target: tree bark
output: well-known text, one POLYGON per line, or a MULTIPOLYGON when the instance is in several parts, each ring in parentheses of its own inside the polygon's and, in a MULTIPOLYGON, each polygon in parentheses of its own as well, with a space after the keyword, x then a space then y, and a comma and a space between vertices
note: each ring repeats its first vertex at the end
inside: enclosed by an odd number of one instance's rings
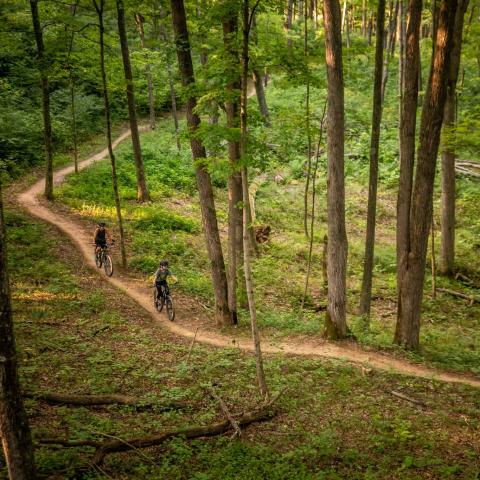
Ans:
POLYGON ((92 0, 95 9, 97 13, 99 25, 100 64, 102 83, 102 94, 104 101, 104 110, 106 129, 107 145, 111 162, 112 178, 112 182, 118 225, 120 236, 120 241, 122 265, 125 269, 127 262, 123 224, 117 178, 116 167, 116 161, 112 145, 110 110, 105 64, 104 28, 103 14, 104 10, 105 0, 92 0))
MULTIPOLYGON (((145 71, 147 79, 148 100, 149 106, 149 114, 150 126, 151 130, 155 130, 156 126, 155 109, 155 101, 154 96, 153 81, 151 71, 151 67, 148 62, 145 67, 145 71)), ((139 13, 135 13, 135 21, 140 38, 141 48, 145 50, 145 37, 143 23, 144 25, 144 17, 139 13)))
POLYGON ((150 201, 145 175, 140 142, 137 119, 134 90, 132 70, 131 68, 126 30, 125 21, 125 13, 123 4, 123 0, 116 0, 118 26, 124 71, 126 86, 126 92, 133 150, 135 162, 137 183, 137 201, 142 202, 150 201))
POLYGON ((247 130, 247 104, 248 98, 247 94, 248 74, 249 52, 249 38, 251 19, 255 13, 253 10, 250 14, 249 0, 242 0, 242 41, 241 64, 241 85, 240 108, 240 155, 242 163, 241 171, 242 179, 243 207, 243 239, 244 271, 252 334, 255 350, 257 378, 261 395, 265 398, 269 396, 265 377, 259 332, 258 330, 256 309, 254 295, 254 288, 251 261, 251 251, 252 249, 249 224, 251 217, 248 184, 248 175, 246 162, 247 130))
POLYGON ((372 282, 374 255, 376 210, 378 173, 380 129, 382 114, 382 95, 383 57, 385 32, 384 28, 385 18, 385 0, 379 0, 377 14, 376 47, 373 101, 371 138, 370 149, 370 169, 367 222, 364 265, 359 313, 369 319, 370 315, 372 282))
POLYGON ((399 7, 399 0, 396 0, 394 9, 390 13, 389 27, 388 36, 387 51, 385 52, 384 61, 382 84, 381 97, 382 104, 383 106, 385 95, 386 87, 389 75, 389 65, 392 58, 394 54, 395 48, 395 42, 397 26, 397 22, 399 7))
POLYGON ((328 95, 327 150, 328 185, 327 190, 328 247, 327 256, 328 291, 328 304, 325 325, 325 335, 331 339, 343 338, 347 335, 346 312, 346 285, 347 241, 345 222, 344 151, 344 91, 342 57, 341 23, 340 6, 338 0, 324 0, 323 9, 325 35, 328 95))
MULTIPOLYGON (((455 242, 455 148, 453 142, 445 145, 442 154, 442 174, 441 178, 442 190, 441 233, 441 272, 446 275, 452 276, 454 272, 455 242)), ((458 77, 461 55, 462 39, 464 16, 468 6, 468 0, 460 0, 455 19, 454 36, 454 43, 451 56, 451 64, 450 68, 444 117, 444 128, 451 133, 455 126, 456 96, 456 86, 458 77)))
POLYGON ((204 165, 206 151, 200 139, 194 136, 200 124, 200 117, 195 113, 196 99, 191 88, 195 83, 185 11, 183 0, 171 0, 172 17, 179 68, 182 79, 182 83, 185 88, 189 87, 189 95, 186 101, 186 114, 190 137, 190 144, 194 161, 197 184, 198 188, 207 248, 211 264, 212 277, 216 303, 216 316, 217 326, 231 324, 232 320, 228 306, 228 287, 218 227, 212 186, 210 176, 204 165))
MULTIPOLYGON (((410 217, 410 227, 406 232, 407 249, 401 251, 400 266, 398 270, 399 284, 399 296, 398 315, 394 342, 409 349, 417 349, 419 344, 420 320, 427 248, 432 209, 433 189, 437 155, 443 118, 450 64, 450 55, 453 44, 453 33, 458 0, 442 0, 440 8, 435 50, 432 59, 429 79, 423 107, 420 128, 415 180, 409 213, 410 217)), ((418 40, 414 48, 418 50, 418 40)), ((415 84, 417 80, 415 70, 415 84)))
POLYGON ((0 183, 0 431, 5 461, 10 479, 21 480, 31 480, 36 478, 32 440, 27 417, 22 400, 17 370, 16 350, 14 336, 9 282, 7 266, 6 236, 3 209, 2 192, 0 183))
MULTIPOLYGON (((179 130, 179 125, 177 108, 176 95, 174 86, 173 75, 170 61, 169 61, 167 53, 167 72, 171 102, 172 119, 173 119, 175 131, 176 141, 178 151, 182 150, 181 149, 179 130)), ((163 41, 166 48, 167 48, 169 40, 168 39, 167 30, 163 20, 161 21, 159 31, 161 40, 163 41)), ((162 7, 160 7, 160 13, 163 19, 166 15, 162 7)))
POLYGON ((294 3, 293 0, 287 0, 287 4, 285 14, 284 26, 284 30, 287 40, 287 45, 290 50, 292 46, 292 39, 290 35, 290 32, 292 28, 292 20, 294 7, 294 3))
POLYGON ((53 200, 53 153, 52 130, 50 112, 50 106, 49 85, 42 30, 39 17, 38 6, 38 0, 30 0, 31 11, 37 49, 37 54, 38 66, 41 78, 42 100, 42 106, 44 130, 44 138, 46 158, 46 166, 45 197, 49 200, 53 200))
MULTIPOLYGON (((262 76, 259 70, 254 64, 252 70, 253 75, 253 79, 260 112, 263 118, 265 126, 269 127, 270 125, 269 112, 265 94, 262 76)), ((258 41, 256 21, 255 15, 252 20, 252 34, 253 40, 255 45, 258 45, 258 41)))
MULTIPOLYGON (((408 257, 410 249, 410 218, 415 152, 416 115, 418 102, 418 71, 420 67, 419 46, 422 0, 410 0, 409 9, 409 21, 406 36, 406 57, 409 67, 406 72, 404 93, 401 100, 400 133, 400 165, 399 188, 397 202, 396 248, 397 258, 397 292, 398 310, 401 310, 404 287, 402 280, 408 267, 408 257)), ((395 334, 395 341, 403 336, 399 329, 395 334)), ((401 328, 397 321, 397 329, 401 328)), ((399 16, 403 14, 400 8, 399 16)), ((399 27, 401 31, 401 23, 399 27)))
MULTIPOLYGON (((242 214, 241 210, 242 194, 242 181, 240 169, 240 146, 238 140, 228 140, 228 150, 230 165, 230 172, 228 180, 228 283, 229 290, 228 294, 229 306, 233 323, 237 324, 237 286, 238 268, 241 264, 242 248, 242 214)), ((238 95, 241 87, 240 76, 238 69, 239 58, 236 43, 238 28, 237 12, 233 12, 230 16, 223 19, 223 32, 224 46, 229 60, 228 67, 228 77, 227 90, 228 98, 225 104, 227 127, 232 129, 239 128, 239 114, 238 95)))

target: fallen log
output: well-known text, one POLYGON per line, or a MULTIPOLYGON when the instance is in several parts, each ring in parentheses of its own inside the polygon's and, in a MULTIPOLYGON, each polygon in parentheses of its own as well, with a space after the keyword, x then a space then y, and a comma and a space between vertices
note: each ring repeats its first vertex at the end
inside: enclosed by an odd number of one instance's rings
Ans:
POLYGON ((437 288, 437 291, 461 298, 469 301, 469 305, 473 305, 474 302, 480 303, 480 299, 479 299, 472 295, 468 295, 461 292, 459 292, 452 290, 444 288, 437 288))
POLYGON ((169 410, 186 408, 191 406, 189 403, 180 401, 158 402, 147 401, 140 398, 117 394, 99 395, 79 394, 41 393, 27 392, 23 394, 27 398, 32 398, 38 400, 42 400, 52 404, 63 404, 81 406, 90 406, 111 405, 115 404, 133 406, 143 408, 150 408, 157 407, 163 410, 169 410))
MULTIPOLYGON (((92 465, 101 465, 104 459, 107 454, 141 449, 153 446, 157 446, 172 438, 181 436, 187 439, 216 436, 226 432, 232 429, 232 423, 228 420, 225 421, 206 426, 199 426, 177 429, 165 432, 157 433, 149 436, 141 437, 136 437, 129 439, 117 439, 100 442, 87 440, 77 441, 70 441, 63 439, 51 439, 39 440, 39 443, 43 443, 51 445, 60 445, 66 447, 74 447, 87 446, 97 448, 92 461, 92 465)), ((255 422, 270 419, 276 414, 271 408, 273 404, 279 397, 282 392, 280 392, 267 403, 263 405, 256 410, 242 414, 236 419, 236 423, 240 426, 245 426, 255 422)))
POLYGON ((216 393, 213 387, 207 387, 206 389, 209 394, 218 402, 222 411, 227 419, 230 423, 234 431, 233 437, 238 436, 236 437, 241 437, 241 431, 237 421, 235 419, 231 413, 221 397, 216 393))
POLYGON ((400 392, 395 391, 391 391, 390 393, 400 399, 405 400, 412 403, 420 405, 425 407, 426 406, 425 402, 415 399, 404 394, 400 392))

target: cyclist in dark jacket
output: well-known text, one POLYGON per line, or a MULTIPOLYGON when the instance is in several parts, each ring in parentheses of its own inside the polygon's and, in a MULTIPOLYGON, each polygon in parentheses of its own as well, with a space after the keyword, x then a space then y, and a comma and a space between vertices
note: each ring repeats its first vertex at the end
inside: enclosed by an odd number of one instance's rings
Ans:
POLYGON ((157 298, 160 296, 162 287, 167 295, 169 291, 167 280, 168 277, 171 277, 174 282, 178 279, 170 272, 169 268, 169 264, 167 260, 161 260, 159 266, 159 267, 155 273, 155 285, 157 293, 157 298))
POLYGON ((107 240, 113 243, 113 239, 112 239, 110 234, 106 228, 105 222, 99 222, 95 230, 94 234, 95 254, 100 253, 101 249, 107 246, 107 240))

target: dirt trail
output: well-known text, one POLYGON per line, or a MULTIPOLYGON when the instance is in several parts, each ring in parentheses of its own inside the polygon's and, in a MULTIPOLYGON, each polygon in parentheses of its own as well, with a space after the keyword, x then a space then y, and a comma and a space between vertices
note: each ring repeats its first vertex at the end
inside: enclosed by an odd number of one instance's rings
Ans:
MULTIPOLYGON (((476 387, 480 387, 480 380, 457 374, 442 372, 375 352, 365 351, 356 346, 329 343, 320 339, 301 343, 295 342, 273 342, 267 339, 263 339, 262 348, 265 353, 280 353, 296 355, 315 356, 339 359, 391 372, 449 382, 465 384, 476 387)), ((91 235, 87 235, 79 225, 67 217, 53 212, 44 204, 40 201, 39 197, 43 192, 45 182, 43 178, 37 182, 26 191, 17 196, 18 202, 31 214, 56 226, 68 235, 79 249, 88 265, 96 270, 94 259, 91 235)), ((177 335, 193 339, 195 332, 174 322, 170 322, 164 315, 157 312, 152 303, 150 290, 121 275, 116 272, 112 278, 108 278, 100 271, 103 278, 122 290, 140 305, 158 322, 166 329, 177 335)), ((242 338, 198 330, 196 341, 218 347, 234 347, 254 351, 252 342, 242 338)), ((93 163, 107 157, 109 151, 104 150, 79 164, 79 169, 85 169, 93 163)), ((54 172, 54 185, 60 184, 67 175, 74 172, 74 167, 70 166, 54 172)), ((114 148, 131 134, 129 130, 119 136, 113 144, 114 148)))

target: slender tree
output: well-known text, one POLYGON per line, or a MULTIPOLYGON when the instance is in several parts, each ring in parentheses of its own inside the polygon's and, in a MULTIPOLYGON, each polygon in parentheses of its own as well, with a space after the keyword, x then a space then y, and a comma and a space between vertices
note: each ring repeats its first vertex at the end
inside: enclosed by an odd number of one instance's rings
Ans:
POLYGON ((42 29, 40 22, 38 7, 38 0, 30 0, 31 12, 34 30, 37 49, 37 60, 41 78, 42 100, 42 106, 44 130, 44 138, 46 157, 46 168, 45 197, 49 200, 53 200, 53 153, 52 130, 50 114, 50 102, 49 85, 42 29))
MULTIPOLYGON (((442 174, 441 178, 442 188, 441 233, 441 272, 447 275, 452 275, 454 270, 455 244, 455 151, 454 142, 450 141, 445 144, 442 154, 442 161, 441 166, 442 174)), ((458 78, 461 54, 463 26, 465 13, 468 6, 468 0, 459 0, 455 21, 453 45, 447 91, 447 96, 444 117, 444 129, 451 134, 454 130, 455 124, 456 100, 456 86, 458 78)))
POLYGON ((268 392, 263 365, 263 358, 261 348, 260 337, 258 329, 256 309, 254 295, 254 287, 251 263, 251 253, 252 247, 249 232, 249 224, 251 216, 249 199, 247 161, 246 155, 247 151, 247 103, 248 97, 247 93, 248 75, 249 53, 249 37, 251 25, 259 0, 257 2, 250 13, 249 0, 242 0, 242 41, 241 64, 241 85, 240 108, 240 128, 241 132, 240 141, 240 153, 242 164, 241 170, 242 180, 243 204, 243 237, 244 271, 253 340, 255 349, 257 377, 260 393, 264 398, 268 397, 268 392))
POLYGON ((385 0, 379 0, 377 10, 376 49, 373 99, 372 120, 370 150, 370 169, 366 237, 363 275, 359 313, 367 318, 370 317, 372 282, 374 254, 377 194, 379 151, 380 129, 382 114, 382 92, 383 60, 385 29, 384 31, 385 15, 385 0))
MULTIPOLYGON (((229 307, 236 324, 237 321, 237 275, 238 267, 241 263, 242 246, 242 214, 241 210, 242 194, 242 182, 240 168, 240 148, 239 141, 233 139, 228 141, 228 150, 230 165, 230 172, 228 180, 228 268, 229 291, 228 295, 229 307)), ((240 89, 240 74, 238 68, 239 58, 236 44, 238 28, 238 13, 231 10, 229 15, 222 20, 223 36, 228 68, 227 99, 225 104, 227 128, 239 128, 239 111, 238 96, 240 89)))
POLYGON ((420 320, 427 247, 432 211, 433 191, 436 162, 438 150, 449 76, 450 56, 453 45, 453 33, 458 0, 441 0, 435 49, 432 58, 430 74, 422 110, 415 180, 412 196, 410 212, 410 227, 407 233, 409 247, 403 256, 403 262, 399 271, 399 298, 398 315, 394 342, 410 349, 416 349, 419 345, 420 320))
POLYGON ((284 30, 287 40, 287 45, 290 50, 291 48, 293 43, 290 34, 290 32, 292 28, 292 22, 294 7, 294 1, 292 0, 286 0, 285 16, 284 23, 284 30))
POLYGON ((341 20, 339 0, 324 0, 323 7, 323 12, 325 31, 325 47, 328 89, 327 126, 327 163, 328 173, 327 206, 328 239, 327 254, 328 294, 328 302, 325 326, 325 335, 331 339, 343 338, 347 335, 346 312, 346 270, 348 245, 347 240, 345 222, 344 150, 344 91, 342 57, 341 20))
POLYGON ((27 417, 23 404, 17 370, 16 350, 14 337, 7 263, 6 238, 3 210, 2 193, 0 184, 0 432, 2 439, 3 452, 8 470, 9 478, 13 480, 32 480, 36 478, 32 440, 27 417))
POLYGON ((195 134, 200 124, 200 117, 195 113, 196 99, 192 88, 195 84, 195 81, 184 5, 183 0, 171 0, 172 16, 178 62, 183 86, 188 89, 188 96, 185 107, 188 127, 190 134, 190 144, 195 165, 197 185, 199 192, 206 243, 211 264, 212 276, 216 305, 216 319, 218 325, 225 325, 233 323, 228 306, 228 287, 223 256, 219 234, 211 180, 205 165, 206 151, 200 139, 195 134))
POLYGON ((422 5, 422 0, 410 0, 409 9, 409 20, 406 35, 406 56, 409 66, 406 72, 405 85, 405 92, 401 101, 400 132, 400 164, 399 185, 397 201, 396 242, 397 266, 397 282, 398 308, 401 309, 401 294, 403 290, 402 281, 407 265, 410 246, 410 216, 415 154, 415 138, 418 97, 418 70, 420 66, 419 40, 422 5))
POLYGON ((387 50, 384 55, 384 60, 383 73, 381 95, 382 106, 383 104, 385 95, 386 87, 389 75, 389 66, 394 54, 395 50, 395 43, 397 27, 397 21, 399 9, 399 0, 396 0, 394 9, 390 9, 389 27, 388 34, 387 50))
POLYGON ((137 185, 137 200, 140 202, 150 201, 145 175, 141 149, 136 110, 134 90, 133 79, 125 23, 125 12, 123 4, 123 0, 116 0, 118 27, 122 56, 126 86, 126 92, 129 115, 129 119, 136 171, 137 185))
MULTIPOLYGON (((270 126, 270 115, 266 99, 262 76, 257 66, 253 62, 252 70, 253 78, 257 100, 259 105, 259 110, 263 118, 265 126, 270 126)), ((252 22, 251 36, 255 45, 258 45, 258 37, 256 21, 256 16, 254 16, 252 22)))
MULTIPOLYGON (((166 13, 162 6, 160 10, 161 21, 159 27, 159 36, 165 47, 167 60, 167 72, 171 103, 171 111, 174 124, 176 142, 178 151, 180 151, 181 147, 179 131, 179 125, 176 96, 172 68, 170 60, 169 47, 169 36, 167 32, 167 28, 165 22, 166 13)), ((154 28, 156 31, 157 27, 155 22, 154 28)))
POLYGON ((100 65, 102 84, 102 94, 104 101, 104 110, 106 130, 107 145, 111 162, 112 178, 112 182, 120 239, 122 263, 124 269, 127 265, 127 261, 124 234, 123 224, 116 169, 116 161, 112 145, 111 121, 110 114, 110 108, 107 82, 105 64, 104 26, 104 12, 105 0, 92 0, 95 9, 97 13, 99 24, 99 37, 100 59, 100 65))
MULTIPOLYGON (((155 109, 155 103, 153 81, 150 62, 145 65, 145 71, 147 79, 148 100, 149 106, 149 116, 150 126, 151 130, 155 130, 156 126, 155 109)), ((144 49, 146 48, 144 27, 144 18, 142 14, 137 12, 135 15, 135 21, 139 35, 140 39, 141 48, 144 49)))

